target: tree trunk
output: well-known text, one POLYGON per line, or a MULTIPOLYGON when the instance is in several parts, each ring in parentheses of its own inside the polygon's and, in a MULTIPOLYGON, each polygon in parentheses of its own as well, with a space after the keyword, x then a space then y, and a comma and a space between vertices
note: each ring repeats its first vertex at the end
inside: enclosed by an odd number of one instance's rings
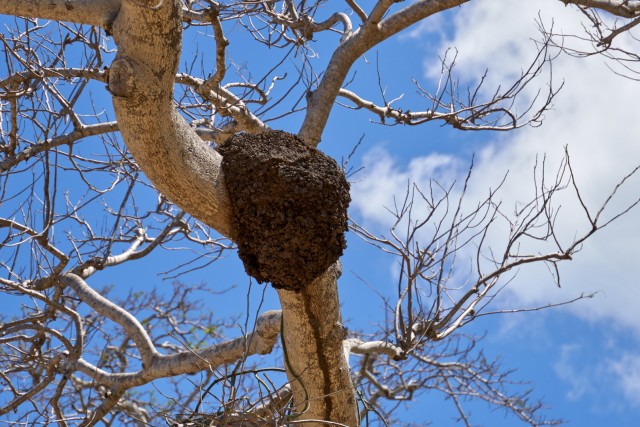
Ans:
MULTIPOLYGON (((180 4, 178 0, 164 1, 157 10, 150 5, 142 8, 140 0, 134 2, 124 1, 113 26, 113 34, 118 46, 118 53, 110 70, 109 85, 120 129, 128 148, 141 168, 160 192, 189 213, 227 236, 233 238, 230 204, 221 167, 221 156, 202 141, 173 107, 173 87, 181 46, 181 27, 180 4)), ((352 426, 358 426, 356 400, 347 363, 342 350, 343 331, 338 300, 337 288, 338 268, 332 267, 300 293, 282 290, 278 292, 282 303, 286 368, 293 388, 296 407, 304 420, 326 420, 352 426)))
MULTIPOLYGON (((294 394, 294 403, 300 420, 328 420, 352 427, 359 425, 357 418, 357 403, 348 365, 342 347, 345 334, 341 319, 337 288, 337 280, 340 274, 337 263, 302 291, 298 292, 282 289, 278 291, 282 307, 283 319, 283 341, 285 364, 294 394)), ((304 425, 315 426, 327 425, 322 423, 304 423, 304 425)))

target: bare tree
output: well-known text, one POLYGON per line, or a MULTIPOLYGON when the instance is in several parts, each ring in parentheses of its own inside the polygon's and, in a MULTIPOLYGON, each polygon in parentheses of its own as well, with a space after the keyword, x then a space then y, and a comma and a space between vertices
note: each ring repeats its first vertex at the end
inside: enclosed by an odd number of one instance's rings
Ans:
MULTIPOLYGON (((422 105, 399 107, 400 99, 371 99, 351 86, 350 70, 367 51, 413 24, 466 2, 462 0, 378 1, 366 8, 353 1, 72 0, 4 0, 0 5, 4 25, 0 39, 5 67, 0 78, 2 279, 2 294, 17 309, 4 313, 0 331, 0 415, 17 424, 102 425, 157 425, 163 422, 191 425, 355 425, 392 421, 394 404, 422 393, 441 393, 451 398, 463 424, 472 425, 463 406, 468 399, 479 399, 503 408, 530 425, 550 424, 526 390, 510 386, 509 376, 475 349, 476 338, 461 335, 458 328, 491 311, 491 301, 508 281, 507 273, 527 264, 546 263, 555 273, 557 263, 570 259, 586 239, 632 206, 604 218, 610 199, 596 212, 581 205, 591 227, 567 243, 556 235, 553 196, 561 190, 573 191, 581 201, 568 158, 550 184, 545 173, 538 174, 536 197, 513 214, 505 212, 494 191, 476 205, 467 205, 464 192, 434 182, 430 189, 409 185, 405 197, 390 211, 396 220, 388 236, 377 236, 354 222, 350 227, 368 242, 397 257, 401 267, 396 300, 388 300, 390 318, 376 333, 349 331, 343 326, 337 292, 339 260, 293 288, 275 282, 282 309, 230 319, 213 318, 202 295, 220 286, 191 286, 177 281, 170 292, 132 293, 125 298, 110 297, 110 289, 95 290, 90 282, 103 274, 127 275, 128 265, 140 265, 160 251, 181 251, 175 266, 159 267, 158 272, 170 279, 210 265, 238 243, 243 261, 254 256, 241 245, 247 214, 240 214, 235 187, 254 188, 247 173, 227 182, 230 136, 245 135, 253 142, 266 138, 265 153, 275 147, 273 129, 288 119, 297 119, 301 157, 325 157, 316 149, 334 105, 367 110, 382 124, 415 125, 438 121, 463 130, 507 130, 538 123, 557 91, 550 85, 525 108, 516 109, 516 97, 550 66, 549 39, 542 40, 538 54, 517 79, 483 100, 482 79, 476 88, 459 88, 451 60, 442 58, 442 78, 434 91, 415 81, 422 105), (247 70, 230 59, 235 38, 250 38, 254 48, 276 52, 273 66, 247 70), (464 285, 451 283, 455 257, 473 247, 475 266, 464 285), (485 237, 499 220, 507 220, 511 229, 499 254, 484 246, 485 237), (252 355, 272 353, 276 345, 281 347, 280 369, 252 366, 252 355), (320 70, 312 52, 320 38, 332 44, 330 59, 320 70), (180 65, 184 34, 200 38, 202 45, 180 65), (519 251, 525 241, 548 243, 547 251, 528 254, 519 251), (230 340, 225 334, 240 322, 244 333, 230 340), (160 399, 153 391, 171 389, 160 399)), ((276 252, 294 253, 283 275, 296 278, 302 266, 296 249, 266 240, 259 249, 272 258, 276 252)), ((260 281, 272 281, 259 264, 246 267, 260 281)), ((632 11, 634 1, 615 8, 632 11)), ((280 150, 263 164, 285 155, 280 150)), ((288 218, 289 211, 267 213, 288 218)))

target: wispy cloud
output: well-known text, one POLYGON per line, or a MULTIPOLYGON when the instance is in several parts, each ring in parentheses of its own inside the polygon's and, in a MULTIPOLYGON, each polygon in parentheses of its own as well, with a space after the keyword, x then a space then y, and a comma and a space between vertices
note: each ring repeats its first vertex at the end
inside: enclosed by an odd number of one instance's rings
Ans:
POLYGON ((593 340, 588 343, 578 341, 561 345, 557 354, 557 359, 554 365, 554 370, 559 379, 567 385, 566 398, 571 401, 579 401, 589 399, 599 394, 604 390, 608 391, 605 399, 600 398, 597 405, 590 409, 594 411, 611 410, 623 410, 630 407, 640 408, 640 355, 632 352, 633 347, 607 346, 598 346, 593 340))
POLYGON ((624 353, 616 360, 611 360, 609 364, 610 370, 613 373, 627 400, 637 407, 640 407, 640 355, 636 354, 624 353))
POLYGON ((580 366, 576 363, 577 355, 583 354, 584 350, 579 344, 566 344, 561 346, 557 362, 554 364, 554 369, 558 377, 569 384, 569 389, 567 393, 567 399, 575 401, 583 397, 588 393, 593 391, 593 386, 590 381, 593 381, 593 373, 587 373, 583 367, 580 366))

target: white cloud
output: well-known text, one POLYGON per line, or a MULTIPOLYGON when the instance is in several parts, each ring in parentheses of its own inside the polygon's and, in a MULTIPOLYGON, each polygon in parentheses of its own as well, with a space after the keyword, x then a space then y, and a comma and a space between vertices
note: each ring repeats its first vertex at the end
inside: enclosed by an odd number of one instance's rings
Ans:
MULTIPOLYGON (((540 39, 535 20, 540 8, 540 2, 488 1, 479 1, 463 6, 453 17, 453 38, 441 40, 442 53, 447 49, 454 48, 460 53, 456 61, 458 70, 471 80, 481 76, 489 68, 488 83, 494 86, 505 83, 500 78, 505 75, 511 78, 520 76, 521 69, 531 61, 531 53, 535 48, 534 40, 540 39)), ((436 79, 440 74, 440 66, 436 61, 429 60, 425 63, 427 75, 436 79)))
MULTIPOLYGON (((509 180, 503 189, 502 197, 505 206, 529 199, 533 191, 532 176, 536 156, 546 155, 550 164, 558 164, 563 154, 563 146, 568 145, 577 179, 587 205, 593 208, 601 204, 618 180, 640 162, 640 123, 637 112, 637 101, 640 97, 640 84, 617 76, 609 70, 600 56, 582 59, 561 55, 554 62, 554 76, 566 81, 542 127, 488 137, 494 140, 478 152, 473 184, 468 200, 480 199, 510 170, 509 180)), ((573 262, 561 266, 563 289, 557 289, 543 269, 522 271, 508 289, 511 305, 528 306, 571 298, 584 292, 601 291, 597 298, 586 303, 570 305, 565 308, 588 321, 612 321, 635 330, 640 337, 640 319, 637 313, 640 306, 640 289, 637 256, 640 245, 640 209, 591 238, 573 262)), ((462 81, 471 81, 489 67, 491 79, 487 88, 490 93, 494 84, 503 83, 517 76, 536 50, 530 39, 539 37, 535 23, 540 7, 542 20, 548 22, 553 17, 555 31, 567 33, 580 31, 580 14, 554 0, 535 2, 516 2, 509 0, 485 0, 471 3, 460 9, 453 20, 453 38, 443 41, 441 51, 452 45, 459 49, 458 70, 462 81)), ((367 158, 368 178, 355 185, 353 204, 365 219, 380 222, 390 219, 381 206, 392 206, 392 194, 403 195, 408 179, 424 186, 429 178, 447 179, 446 174, 463 172, 463 160, 437 154, 414 159, 404 168, 399 167, 385 150, 377 149, 367 158)), ((558 224, 565 237, 572 237, 576 230, 587 226, 576 199, 564 199, 558 224)), ((615 204, 619 207, 640 195, 640 180, 634 180, 615 204)), ((427 68, 426 75, 434 77, 434 69, 427 68)))
POLYGON ((440 182, 446 182, 454 180, 456 171, 462 161, 453 156, 440 154, 435 154, 424 157, 417 157, 411 160, 404 170, 399 167, 392 156, 383 147, 376 147, 366 154, 363 161, 367 166, 367 178, 358 182, 353 187, 358 189, 352 192, 353 203, 364 217, 382 224, 389 220, 389 212, 384 208, 392 208, 394 204, 394 197, 402 197, 407 188, 408 183, 416 183, 425 182, 436 176, 440 182))
POLYGON ((610 365, 610 369, 613 373, 621 387, 622 391, 629 402, 640 408, 640 355, 624 353, 619 360, 611 361, 610 365))

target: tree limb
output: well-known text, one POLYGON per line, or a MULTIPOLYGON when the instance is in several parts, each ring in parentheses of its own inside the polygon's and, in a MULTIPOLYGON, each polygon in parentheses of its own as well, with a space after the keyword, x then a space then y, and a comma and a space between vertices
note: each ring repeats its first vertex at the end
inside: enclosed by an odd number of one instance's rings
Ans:
POLYGON ((584 7, 600 9, 614 15, 626 18, 633 18, 640 15, 640 1, 630 0, 559 0, 566 5, 571 4, 584 7))
MULTIPOLYGON (((198 372, 204 370, 213 370, 223 365, 232 363, 251 355, 260 354, 267 354, 271 352, 280 333, 282 319, 280 311, 267 311, 258 318, 254 331, 243 336, 201 349, 194 350, 190 349, 167 355, 163 355, 157 352, 144 363, 142 369, 136 372, 108 372, 95 366, 82 358, 70 363, 69 367, 79 371, 91 378, 99 384, 116 389, 128 389, 146 384, 157 379, 198 372)), ((127 320, 121 323, 122 317, 113 317, 119 320, 114 320, 122 326, 131 322, 127 320)), ((145 331, 141 329, 140 334, 144 335, 149 339, 145 331)))
POLYGON ((120 7, 121 0, 3 0, 0 4, 0 14, 65 21, 81 24, 94 25, 108 30, 120 7))
POLYGON ((154 358, 160 355, 155 348, 144 328, 136 318, 128 312, 110 301, 88 286, 84 280, 77 275, 72 273, 67 273, 61 276, 60 280, 64 285, 73 289, 77 296, 84 302, 97 312, 122 326, 126 334, 132 337, 140 353, 144 365, 149 366, 153 363, 154 358))
POLYGON ((85 125, 68 134, 55 137, 24 148, 24 149, 15 155, 9 156, 0 163, 0 172, 6 172, 16 165, 33 157, 47 150, 60 146, 70 144, 80 139, 88 137, 116 131, 118 130, 118 126, 117 122, 107 122, 103 123, 90 125, 85 125))

